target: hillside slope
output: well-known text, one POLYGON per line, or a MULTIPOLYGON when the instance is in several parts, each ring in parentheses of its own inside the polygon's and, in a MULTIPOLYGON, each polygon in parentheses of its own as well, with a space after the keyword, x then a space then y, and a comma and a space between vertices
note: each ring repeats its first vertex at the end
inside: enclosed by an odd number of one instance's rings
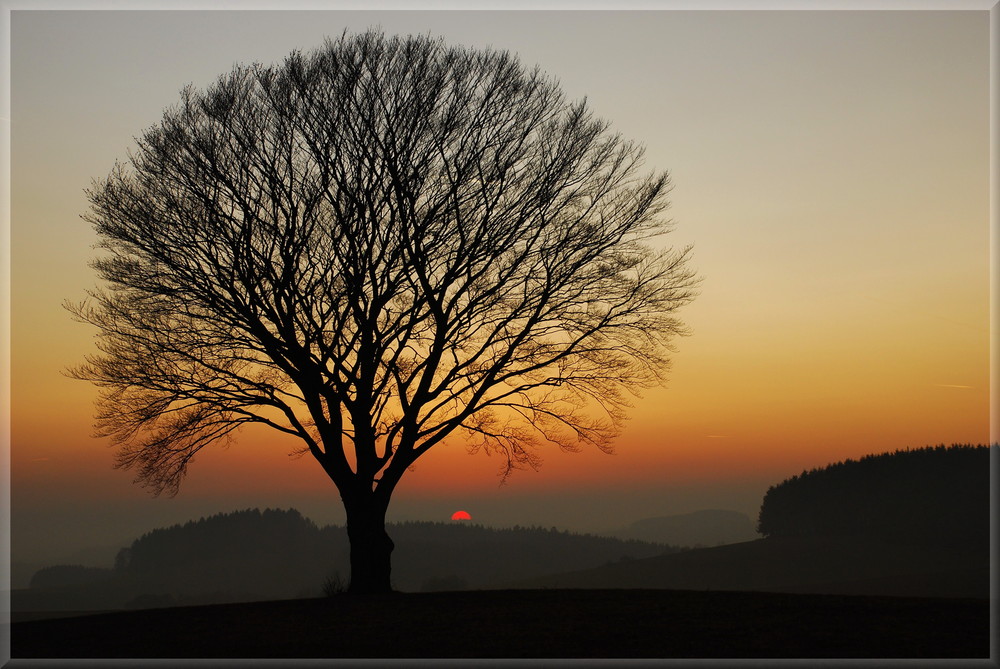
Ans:
POLYGON ((919 547, 845 537, 791 537, 764 539, 623 562, 590 569, 519 581, 510 587, 539 588, 635 588, 760 591, 810 593, 984 598, 989 596, 989 554, 981 550, 919 547))

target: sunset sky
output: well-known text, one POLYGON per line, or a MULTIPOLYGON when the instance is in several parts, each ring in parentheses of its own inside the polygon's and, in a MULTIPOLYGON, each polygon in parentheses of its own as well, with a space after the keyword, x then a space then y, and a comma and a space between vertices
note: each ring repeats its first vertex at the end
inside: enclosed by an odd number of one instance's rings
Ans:
POLYGON ((716 507, 755 516, 766 488, 805 469, 867 454, 936 444, 989 442, 989 12, 769 12, 763 11, 553 12, 235 12, 14 12, 11 16, 11 511, 13 560, 66 559, 85 546, 121 546, 149 528, 250 506, 295 507, 322 524, 343 520, 335 487, 310 457, 289 458, 296 444, 263 429, 246 429, 232 446, 202 451, 176 498, 151 498, 127 472, 112 470, 113 451, 90 434, 96 388, 61 374, 95 350, 92 328, 74 322, 60 304, 80 300, 97 281, 88 264, 97 237, 80 217, 88 209, 83 190, 127 155, 134 137, 156 122, 187 82, 202 88, 237 63, 277 62, 294 49, 311 50, 327 37, 379 26, 387 33, 430 33, 452 43, 509 50, 558 78, 569 98, 582 98, 617 131, 647 146, 647 167, 672 174, 670 245, 694 244, 693 265, 703 278, 698 299, 680 313, 693 334, 678 341, 668 385, 637 398, 614 455, 543 448, 541 470, 518 472, 501 488, 496 457, 469 456, 461 442, 448 444, 422 458, 397 490, 389 519, 447 520, 459 508, 486 525, 539 525, 591 531, 619 527, 639 518, 716 507))

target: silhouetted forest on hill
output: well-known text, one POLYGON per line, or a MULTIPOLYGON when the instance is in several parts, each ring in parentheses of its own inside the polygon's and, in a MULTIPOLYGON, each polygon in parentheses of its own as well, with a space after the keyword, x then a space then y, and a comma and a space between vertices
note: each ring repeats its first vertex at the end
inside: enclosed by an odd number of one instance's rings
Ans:
POLYGON ((227 593, 239 597, 252 594, 264 599, 268 598, 315 594, 340 553, 340 547, 331 532, 322 530, 295 510, 254 509, 216 515, 147 533, 119 552, 114 569, 116 578, 146 592, 180 600, 202 595, 221 602, 227 593))
POLYGON ((804 472, 770 488, 765 495, 759 515, 758 531, 768 537, 827 536, 861 536, 911 544, 950 543, 986 549, 989 543, 989 467, 990 447, 983 445, 964 445, 956 444, 870 455, 857 460, 851 459, 804 472))
MULTIPOLYGON (((220 514, 147 533, 119 552, 112 569, 99 569, 68 565, 50 567, 36 572, 28 591, 14 591, 12 610, 131 608, 318 596, 347 584, 349 546, 344 526, 319 527, 295 510, 253 509, 220 514)), ((410 522, 388 525, 395 544, 393 583, 401 591, 456 590, 496 586, 524 578, 674 552, 680 549, 662 544, 577 534, 538 527, 498 529, 463 523, 410 522)))

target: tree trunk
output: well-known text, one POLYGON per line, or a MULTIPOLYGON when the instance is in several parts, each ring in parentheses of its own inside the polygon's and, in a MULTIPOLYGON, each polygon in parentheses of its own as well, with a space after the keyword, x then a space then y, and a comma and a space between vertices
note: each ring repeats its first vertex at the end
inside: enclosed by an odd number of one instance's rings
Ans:
POLYGON ((391 592, 391 554, 395 546, 385 530, 385 508, 381 508, 371 498, 360 504, 345 504, 347 512, 347 528, 350 545, 350 558, 351 572, 348 592, 362 594, 391 592))

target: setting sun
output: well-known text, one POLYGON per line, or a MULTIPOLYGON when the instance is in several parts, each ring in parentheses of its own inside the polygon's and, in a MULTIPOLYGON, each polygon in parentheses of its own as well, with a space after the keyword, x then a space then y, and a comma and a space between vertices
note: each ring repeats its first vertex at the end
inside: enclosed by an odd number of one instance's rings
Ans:
POLYGON ((463 510, 460 510, 453 513, 451 517, 452 520, 471 520, 471 515, 467 512, 463 510))

